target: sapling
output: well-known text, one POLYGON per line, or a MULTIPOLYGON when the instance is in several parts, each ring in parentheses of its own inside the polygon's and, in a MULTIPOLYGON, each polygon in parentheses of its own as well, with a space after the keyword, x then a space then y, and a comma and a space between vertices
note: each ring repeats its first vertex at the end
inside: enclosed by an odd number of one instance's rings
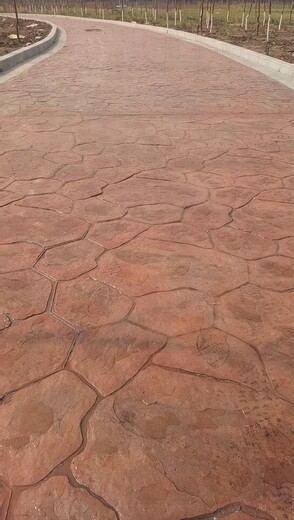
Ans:
POLYGON ((285 8, 285 2, 286 4, 285 0, 283 2, 282 11, 280 17, 279 24, 278 28, 280 32, 281 28, 284 12, 285 8))
POLYGON ((15 15, 15 21, 16 33, 19 44, 20 43, 19 26, 19 22, 18 11, 17 7, 16 0, 13 0, 15 15))

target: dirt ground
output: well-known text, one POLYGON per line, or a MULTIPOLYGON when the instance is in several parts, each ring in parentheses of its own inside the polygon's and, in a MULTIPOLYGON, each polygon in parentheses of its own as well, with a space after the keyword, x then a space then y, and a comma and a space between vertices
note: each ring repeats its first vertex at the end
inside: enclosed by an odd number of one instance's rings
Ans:
POLYGON ((294 26, 282 26, 280 32, 277 25, 272 25, 271 29, 269 45, 267 47, 265 31, 261 25, 259 35, 256 34, 255 28, 250 27, 246 33, 238 24, 230 24, 227 28, 223 24, 217 21, 216 20, 212 33, 210 34, 203 30, 203 36, 209 36, 246 48, 283 60, 290 63, 294 63, 294 26))
POLYGON ((15 18, 9 17, 4 17, 0 16, 0 56, 2 56, 18 49, 18 48, 27 46, 37 42, 47 36, 52 28, 46 23, 33 20, 29 20, 19 19, 19 25, 20 43, 17 38, 16 31, 15 18))

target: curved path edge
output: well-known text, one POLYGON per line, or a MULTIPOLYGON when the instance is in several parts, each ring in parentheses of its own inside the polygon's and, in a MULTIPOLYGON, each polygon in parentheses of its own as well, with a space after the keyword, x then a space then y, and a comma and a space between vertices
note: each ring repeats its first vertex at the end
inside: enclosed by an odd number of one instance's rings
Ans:
MULTIPOLYGON (((65 30, 48 21, 47 22, 52 28, 49 34, 42 40, 33 44, 29 47, 21 48, 3 57, 0 57, 0 84, 1 84, 18 75, 32 66, 60 50, 66 41, 66 35, 65 30)), ((25 15, 21 18, 24 18, 29 15, 25 15)), ((38 16, 33 18, 38 20, 38 16)), ((7 14, 3 14, 5 17, 7 14)))
MULTIPOLYGON (((182 40, 218 53, 228 58, 255 70, 284 85, 293 90, 294 90, 294 65, 272 57, 235 45, 215 39, 179 30, 150 25, 146 25, 129 22, 116 21, 112 20, 105 20, 94 18, 87 18, 62 15, 64 18, 81 20, 85 21, 111 24, 151 31, 182 40)), ((37 15, 35 17, 46 21, 46 15, 37 15)), ((49 15, 50 18, 61 17, 61 15, 49 15)), ((29 16, 27 14, 21 16, 29 16)))

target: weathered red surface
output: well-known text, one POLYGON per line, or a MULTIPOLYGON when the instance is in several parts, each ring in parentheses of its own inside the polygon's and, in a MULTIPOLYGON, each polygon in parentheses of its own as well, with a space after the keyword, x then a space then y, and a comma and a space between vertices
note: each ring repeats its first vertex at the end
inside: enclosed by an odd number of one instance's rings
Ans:
POLYGON ((293 468, 291 464, 291 434, 293 427, 293 341, 294 166, 293 93, 260 74, 196 46, 140 30, 76 20, 57 19, 67 32, 67 42, 61 51, 1 87, 0 207, 0 519, 17 519, 178 520, 207 515, 207 519, 248 520, 292 520, 293 468))

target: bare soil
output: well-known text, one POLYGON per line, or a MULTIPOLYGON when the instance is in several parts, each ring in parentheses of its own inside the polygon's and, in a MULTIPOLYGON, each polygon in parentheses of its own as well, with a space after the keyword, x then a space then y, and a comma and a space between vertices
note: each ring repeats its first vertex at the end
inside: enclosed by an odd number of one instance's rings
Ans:
MULTIPOLYGON (((240 26, 240 24, 225 24, 217 20, 215 20, 212 32, 211 33, 205 29, 203 30, 202 35, 225 41, 229 43, 253 50, 257 52, 271 56, 290 63, 294 63, 294 26, 282 26, 280 32, 277 25, 271 25, 270 38, 269 44, 266 40, 265 28, 261 25, 258 36, 256 33, 256 29, 251 27, 245 32, 240 26)), ((195 33, 188 27, 184 29, 195 33)))
POLYGON ((3 56, 20 48, 28 46, 41 40, 47 36, 51 30, 51 26, 43 22, 33 20, 19 19, 19 27, 20 43, 16 36, 16 27, 15 18, 9 17, 0 17, 0 56, 3 56))

